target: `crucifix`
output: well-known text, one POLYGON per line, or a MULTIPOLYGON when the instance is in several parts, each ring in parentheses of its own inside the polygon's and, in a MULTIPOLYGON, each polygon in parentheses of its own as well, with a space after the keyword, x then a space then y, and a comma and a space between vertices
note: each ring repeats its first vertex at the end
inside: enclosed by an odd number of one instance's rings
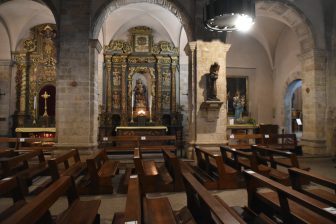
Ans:
POLYGON ((45 91, 43 95, 40 96, 43 98, 44 98, 44 112, 43 117, 48 117, 47 108, 47 99, 51 96, 45 91))

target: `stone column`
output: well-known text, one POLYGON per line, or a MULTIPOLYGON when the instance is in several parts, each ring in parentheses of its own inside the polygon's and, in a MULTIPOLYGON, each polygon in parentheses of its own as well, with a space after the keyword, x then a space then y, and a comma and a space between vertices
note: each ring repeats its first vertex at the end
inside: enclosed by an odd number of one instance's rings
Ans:
POLYGON ((111 75, 112 77, 111 70, 111 56, 107 56, 106 54, 105 58, 106 76, 106 80, 105 78, 106 84, 106 101, 105 103, 107 112, 112 112, 112 105, 111 82, 111 75))
POLYGON ((60 12, 61 12, 58 29, 59 45, 59 62, 57 66, 56 89, 56 126, 58 146, 70 147, 74 146, 79 147, 88 147, 97 145, 96 137, 97 135, 95 126, 96 124, 98 107, 97 86, 97 68, 95 65, 97 58, 95 55, 97 50, 92 47, 89 37, 90 31, 90 1, 84 0, 82 1, 62 1, 60 12))
POLYGON ((311 154, 326 154, 325 124, 326 102, 326 54, 321 51, 310 51, 301 56, 302 63, 303 79, 302 89, 303 95, 303 135, 301 139, 301 143, 303 147, 303 152, 311 154))
POLYGON ((12 96, 10 86, 11 88, 11 80, 12 64, 13 64, 11 60, 0 60, 0 81, 1 79, 0 86, 0 117, 0 135, 5 136, 9 134, 10 116, 10 101, 14 102, 15 97, 12 96))
POLYGON ((187 53, 189 56, 189 87, 190 117, 190 121, 189 125, 190 129, 189 150, 195 145, 211 147, 218 146, 225 143, 227 138, 226 135, 227 111, 226 104, 226 55, 231 45, 229 45, 219 41, 206 42, 202 41, 188 43, 187 53), (206 102, 206 79, 205 75, 209 73, 210 67, 215 61, 220 65, 219 76, 216 83, 217 87, 217 96, 221 102, 206 102))

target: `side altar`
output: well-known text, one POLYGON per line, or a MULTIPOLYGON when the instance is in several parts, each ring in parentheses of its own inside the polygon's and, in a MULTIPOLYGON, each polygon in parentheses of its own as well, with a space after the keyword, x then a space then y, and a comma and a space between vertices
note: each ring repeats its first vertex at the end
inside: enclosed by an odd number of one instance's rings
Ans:
POLYGON ((98 140, 101 141, 103 137, 113 136, 127 133, 135 135, 146 133, 159 135, 174 134, 181 129, 181 117, 177 111, 176 92, 176 76, 179 59, 179 51, 172 43, 165 41, 160 41, 154 43, 153 31, 150 27, 140 26, 129 29, 129 40, 111 40, 109 44, 104 47, 104 66, 102 98, 102 105, 100 105, 99 126, 99 133, 98 140))

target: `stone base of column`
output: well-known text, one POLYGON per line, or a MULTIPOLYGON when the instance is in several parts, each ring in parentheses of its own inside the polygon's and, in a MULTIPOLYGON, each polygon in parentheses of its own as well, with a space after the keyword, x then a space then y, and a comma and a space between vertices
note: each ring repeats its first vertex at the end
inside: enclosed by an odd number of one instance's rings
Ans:
POLYGON ((329 154, 327 150, 326 144, 326 140, 322 139, 315 139, 301 138, 301 142, 302 148, 304 154, 319 155, 327 155, 329 154))

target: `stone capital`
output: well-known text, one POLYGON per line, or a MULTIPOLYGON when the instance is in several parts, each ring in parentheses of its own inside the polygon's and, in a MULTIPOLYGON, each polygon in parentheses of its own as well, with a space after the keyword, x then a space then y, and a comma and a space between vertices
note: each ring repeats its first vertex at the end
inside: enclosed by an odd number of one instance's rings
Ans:
POLYGON ((191 53, 196 50, 197 42, 193 41, 194 42, 190 42, 185 46, 184 50, 187 55, 190 56, 191 53))
POLYGON ((97 39, 90 39, 89 42, 91 48, 95 48, 98 52, 98 53, 102 53, 101 52, 103 48, 99 40, 97 39))

